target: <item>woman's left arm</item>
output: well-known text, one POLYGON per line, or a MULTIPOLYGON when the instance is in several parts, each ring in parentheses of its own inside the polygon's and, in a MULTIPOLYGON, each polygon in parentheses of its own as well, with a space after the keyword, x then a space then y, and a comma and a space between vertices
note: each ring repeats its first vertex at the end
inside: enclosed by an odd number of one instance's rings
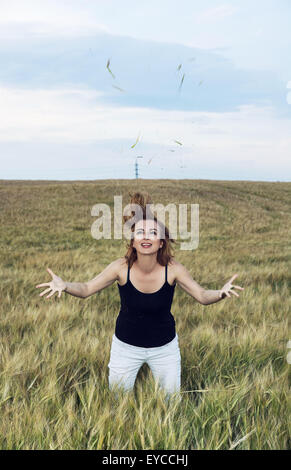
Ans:
POLYGON ((229 293, 231 293, 236 296, 239 297, 239 296, 235 291, 231 290, 231 289, 235 288, 240 290, 244 290, 244 288, 240 286, 236 285, 232 285, 233 280, 239 275, 235 274, 223 287, 222 289, 218 290, 205 290, 204 293, 204 305, 208 305, 217 302, 222 299, 226 297, 231 297, 229 293))
POLYGON ((176 281, 181 288, 190 295, 194 298, 200 303, 204 305, 208 305, 219 301, 226 297, 231 297, 230 293, 238 297, 240 296, 231 289, 236 288, 240 290, 244 290, 244 288, 236 285, 232 285, 232 281, 239 275, 235 274, 220 290, 206 290, 195 281, 191 276, 188 270, 180 263, 176 262, 176 281))

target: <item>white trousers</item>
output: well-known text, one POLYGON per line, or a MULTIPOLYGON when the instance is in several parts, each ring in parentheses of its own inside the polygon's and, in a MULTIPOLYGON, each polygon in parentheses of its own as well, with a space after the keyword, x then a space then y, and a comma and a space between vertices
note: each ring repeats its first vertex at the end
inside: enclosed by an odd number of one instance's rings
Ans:
POLYGON ((147 363, 153 374, 154 378, 165 391, 167 398, 174 393, 180 400, 181 368, 181 357, 178 339, 178 335, 170 342, 162 346, 148 348, 131 345, 121 341, 113 333, 110 356, 110 360, 108 364, 109 370, 109 387, 112 391, 113 384, 117 384, 122 387, 127 391, 132 390, 134 386, 136 377, 139 370, 143 363, 147 363))

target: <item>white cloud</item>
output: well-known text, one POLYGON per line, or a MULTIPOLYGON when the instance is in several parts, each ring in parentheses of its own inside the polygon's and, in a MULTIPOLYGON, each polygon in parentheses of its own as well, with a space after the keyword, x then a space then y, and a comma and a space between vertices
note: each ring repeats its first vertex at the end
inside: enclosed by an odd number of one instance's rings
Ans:
POLYGON ((289 58, 290 44, 290 2, 281 2, 279 9, 275 0, 268 0, 267 5, 265 0, 241 0, 220 4, 219 0, 202 0, 195 2, 191 0, 166 0, 139 2, 132 0, 96 0, 2 0, 0 14, 0 38, 29 39, 34 36, 85 36, 100 32, 149 40, 179 44, 204 49, 220 49, 220 53, 231 60, 239 67, 261 70, 275 70, 284 80, 290 77, 290 62, 289 58))
POLYGON ((43 36, 52 35, 64 36, 69 35, 90 35, 97 32, 109 32, 108 28, 103 24, 97 21, 94 16, 90 15, 90 11, 85 8, 75 8, 64 2, 53 0, 11 0, 1 4, 0 27, 0 37, 17 38, 17 37, 37 35, 43 36))
POLYGON ((232 15, 238 10, 238 8, 228 4, 224 4, 213 8, 209 8, 203 11, 198 15, 199 21, 216 21, 232 15))
POLYGON ((12 88, 0 88, 0 98, 1 102, 0 119, 0 141, 27 141, 38 140, 42 141, 47 139, 52 140, 75 140, 79 141, 87 138, 86 127, 86 119, 90 119, 90 108, 95 99, 103 95, 105 93, 83 89, 73 89, 35 90, 12 88), (72 135, 76 132, 75 136, 72 135))
POLYGON ((164 110, 143 108, 107 106, 102 103, 102 93, 81 89, 33 90, 6 88, 1 87, 0 92, 1 105, 0 112, 0 142, 25 142, 76 143, 86 143, 95 141, 127 139, 133 143, 141 132, 140 142, 137 151, 145 144, 164 146, 163 158, 169 157, 169 148, 175 149, 177 158, 184 157, 186 165, 195 155, 212 165, 217 165, 217 161, 225 165, 240 161, 253 159, 254 165, 263 165, 265 169, 285 164, 290 167, 290 148, 291 144, 290 131, 291 120, 277 119, 274 115, 271 107, 258 108, 254 106, 241 106, 237 111, 224 113, 164 110), (182 142, 183 146, 175 145, 174 140, 182 142))

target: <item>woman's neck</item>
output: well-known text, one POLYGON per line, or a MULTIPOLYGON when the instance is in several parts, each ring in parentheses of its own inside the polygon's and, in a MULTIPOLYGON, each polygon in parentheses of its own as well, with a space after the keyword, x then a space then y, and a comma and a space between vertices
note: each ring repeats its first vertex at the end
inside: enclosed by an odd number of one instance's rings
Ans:
POLYGON ((155 269, 158 263, 157 260, 156 254, 152 256, 148 255, 141 255, 139 254, 137 259, 134 264, 135 264, 141 273, 147 274, 152 273, 155 269))

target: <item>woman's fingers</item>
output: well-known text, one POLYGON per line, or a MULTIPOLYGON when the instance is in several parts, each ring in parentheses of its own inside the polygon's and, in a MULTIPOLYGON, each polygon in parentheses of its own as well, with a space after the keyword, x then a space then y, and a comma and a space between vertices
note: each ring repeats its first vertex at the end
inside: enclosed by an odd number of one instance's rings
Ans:
POLYGON ((48 298, 52 296, 56 291, 57 290, 54 290, 50 293, 52 294, 50 294, 45 298, 48 298))
POLYGON ((36 288, 47 286, 51 285, 49 284, 51 283, 43 283, 38 285, 37 284, 36 288))
POLYGON ((50 274, 52 275, 50 276, 54 276, 55 275, 50 268, 47 268, 47 270, 49 273, 50 274))
POLYGON ((230 280, 229 282, 232 283, 232 282, 238 275, 239 274, 235 274, 230 280))
POLYGON ((229 292, 237 296, 238 297, 240 296, 234 291, 230 290, 229 292))
POLYGON ((58 292, 58 298, 62 296, 61 295, 62 291, 60 290, 57 291, 52 289, 52 287, 49 287, 49 288, 39 294, 41 296, 45 295, 47 293, 52 290, 52 292, 47 296, 45 297, 47 298, 51 297, 55 292, 58 292))
POLYGON ((232 290, 230 289, 236 288, 240 290, 244 290, 245 289, 241 287, 236 285, 232 285, 231 282, 234 278, 238 276, 238 274, 235 274, 231 279, 224 287, 220 294, 220 299, 221 297, 224 292, 227 297, 231 297, 230 293, 238 297, 239 297, 239 294, 232 290))
POLYGON ((221 293, 221 295, 224 294, 229 297, 232 297, 228 294, 227 290, 223 290, 221 293))
POLYGON ((42 296, 51 290, 51 287, 50 287, 44 291, 38 295, 42 296))

